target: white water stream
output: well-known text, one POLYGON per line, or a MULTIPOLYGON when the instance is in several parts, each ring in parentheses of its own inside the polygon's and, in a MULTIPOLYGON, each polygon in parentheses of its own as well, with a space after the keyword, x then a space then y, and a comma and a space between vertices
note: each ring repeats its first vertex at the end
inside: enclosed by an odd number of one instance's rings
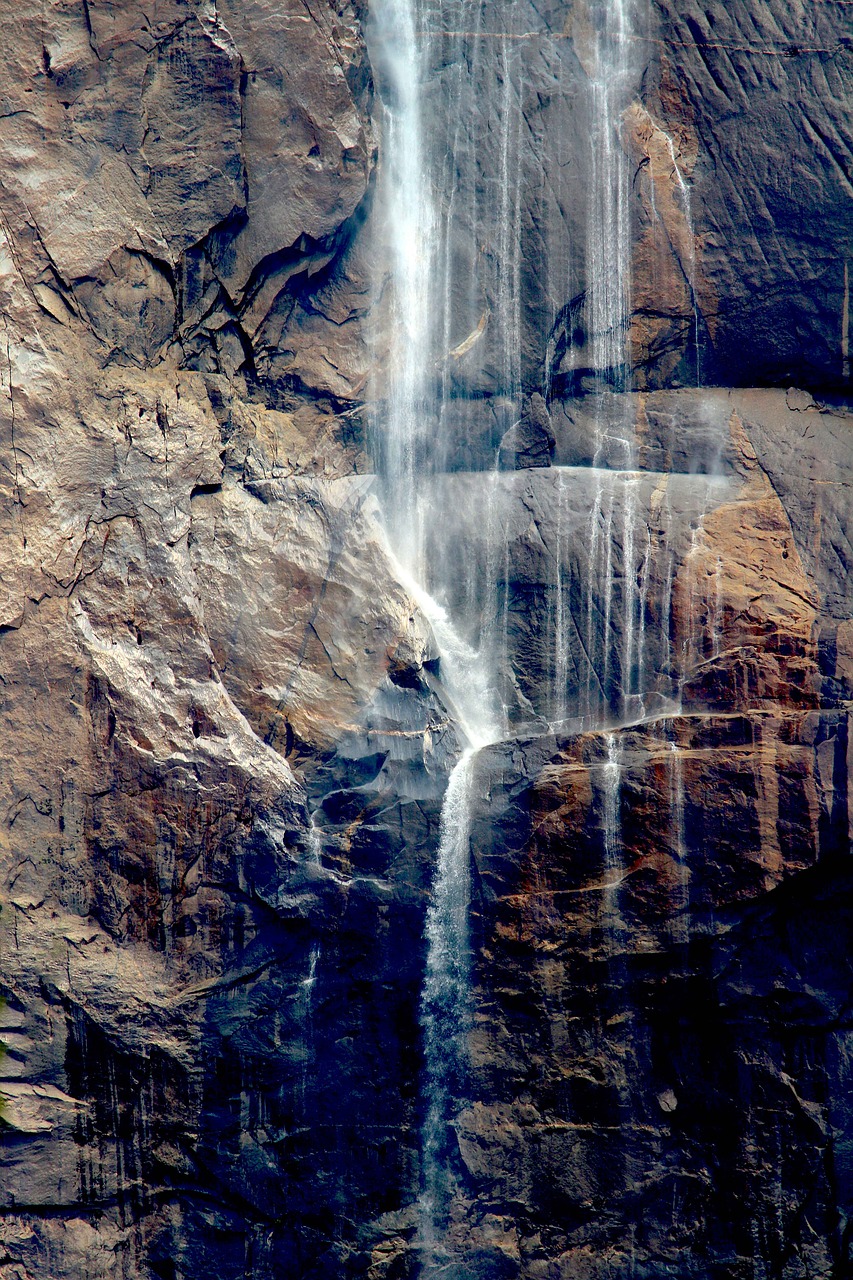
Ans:
POLYGON ((689 904, 689 874, 686 855, 687 850, 685 820, 685 789, 683 752, 675 741, 671 740, 668 745, 670 769, 670 805, 674 829, 674 847, 678 885, 677 911, 674 919, 673 932, 674 941, 682 943, 689 940, 686 918, 687 908, 689 904))
POLYGON ((421 999, 425 1070, 424 1091, 426 1111, 421 1134, 422 1184, 419 1205, 419 1244, 424 1270, 431 1268, 441 1256, 442 1222, 448 1199, 448 1126, 454 1097, 461 1096, 466 1076, 468 1035, 471 1015, 471 951, 469 933, 470 877, 470 831, 476 749, 466 748, 450 776, 441 814, 440 840, 431 903, 426 919, 427 963, 421 999))
MULTIPOLYGON (((435 1268, 442 1249, 443 1223, 448 1196, 448 1126, 465 1077, 471 988, 471 951, 469 937, 471 800, 477 752, 503 735, 503 720, 491 664, 494 642, 473 647, 458 631, 447 609, 439 601, 441 567, 425 563, 425 521, 441 517, 432 510, 421 481, 444 464, 442 442, 448 387, 439 369, 442 344, 448 350, 450 274, 436 231, 446 225, 447 207, 437 208, 434 173, 428 161, 421 93, 429 50, 430 20, 442 15, 414 0, 375 0, 371 32, 372 59, 384 80, 384 164, 378 192, 391 252, 392 338, 384 389, 384 452, 383 501, 388 537, 400 579, 430 623, 439 650, 443 698, 460 731, 465 747, 448 780, 440 821, 440 838, 425 932, 427 955, 420 1009, 424 1056, 418 1244, 424 1275, 435 1268)), ((512 140, 507 132, 501 158, 500 193, 505 252, 499 286, 503 326, 507 334, 505 377, 516 378, 518 284, 511 267, 510 238, 517 241, 520 198, 512 169, 512 140)))
POLYGON ((584 713, 591 718, 603 713, 624 721, 644 713, 643 653, 648 575, 648 549, 637 563, 638 504, 633 410, 627 392, 630 388, 630 167, 622 141, 622 114, 630 94, 633 71, 630 0, 605 0, 590 7, 594 31, 590 83, 592 112, 590 141, 592 176, 587 233, 587 284, 586 321, 591 370, 596 380, 596 446, 594 462, 601 479, 590 514, 590 572, 587 588, 586 648, 599 679, 590 681, 584 713), (613 488, 604 484, 606 464, 624 470, 622 499, 616 511, 613 488), (613 644, 613 630, 621 631, 621 647, 613 644))
MULTIPOLYGON (((491 354, 482 358, 505 406, 517 418, 522 378, 521 196, 520 143, 525 128, 511 3, 499 13, 505 30, 483 32, 486 9, 478 0, 435 3, 430 0, 372 0, 369 40, 382 103, 383 147, 376 199, 389 261, 390 321, 383 340, 383 379, 376 389, 378 454, 382 457, 382 500, 388 539, 402 582, 432 626, 440 654, 442 696, 460 731, 463 752, 451 773, 441 812, 439 846, 425 931, 426 967, 420 1007, 424 1056, 418 1244, 423 1275, 438 1274, 448 1256, 445 1221, 452 1190, 450 1125, 465 1082, 471 1009, 472 961, 469 933, 471 825, 479 752, 507 732, 498 673, 507 666, 509 618, 509 551, 498 505, 500 486, 492 482, 488 512, 489 552, 479 582, 462 547, 454 564, 437 564, 428 557, 426 531, 444 513, 433 508, 428 476, 442 470, 453 443, 452 365, 478 343, 491 354), (494 104, 495 172, 487 177, 489 207, 497 216, 492 301, 468 336, 451 333, 453 276, 449 229, 458 203, 479 198, 472 174, 481 162, 473 136, 464 136, 465 94, 481 93, 480 34, 492 40, 488 100, 494 104), (453 598, 487 601, 476 636, 463 635, 443 601, 453 598), (438 85, 458 87, 449 120, 435 122, 427 98, 438 85), (469 36, 464 59, 447 45, 454 33, 469 36), (458 175, 465 164, 471 168, 464 183, 458 175), (436 146, 434 128, 447 132, 436 146)), ((624 468, 618 505, 615 486, 601 479, 591 514, 586 646, 591 672, 586 704, 591 716, 641 714, 645 607, 650 549, 635 537, 638 486, 629 424, 603 412, 614 398, 604 388, 625 389, 628 380, 629 252, 629 169, 620 139, 621 115, 630 76, 628 0, 607 0, 594 6, 595 52, 590 87, 592 114, 592 172, 587 253, 587 318, 593 365, 603 387, 595 466, 607 460, 624 468), (622 648, 611 645, 617 608, 621 614, 622 648)), ((549 623, 555 657, 551 705, 555 720, 565 718, 568 680, 566 633, 570 613, 561 560, 563 495, 559 495, 555 611, 549 623)), ((613 887, 605 907, 615 910, 619 862, 620 742, 609 733, 604 774, 606 874, 613 887)), ((483 250, 477 269, 487 270, 483 250)))
POLYGON ((618 382, 627 377, 630 264, 629 167, 620 139, 621 113, 630 72, 630 26, 628 0, 606 0, 593 8, 592 17, 595 24, 593 71, 590 82, 592 98, 592 175, 587 247, 588 309, 593 368, 618 382))

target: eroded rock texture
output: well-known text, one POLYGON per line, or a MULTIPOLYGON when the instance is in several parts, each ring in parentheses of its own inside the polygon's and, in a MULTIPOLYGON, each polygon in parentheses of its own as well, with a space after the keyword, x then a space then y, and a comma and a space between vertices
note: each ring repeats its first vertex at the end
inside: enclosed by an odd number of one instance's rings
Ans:
MULTIPOLYGON (((5 57, 0 68, 0 671, 3 770, 0 774, 3 1280, 244 1280, 414 1277, 419 1169, 421 940, 448 766, 459 748, 429 627, 398 579, 379 521, 368 403, 383 381, 382 230, 372 208, 380 131, 362 4, 338 0, 23 0, 0 8, 5 57)), ((454 205, 443 376, 452 388, 459 443, 432 484, 447 515, 431 532, 433 563, 461 561, 456 612, 473 631, 491 606, 514 736, 481 756, 472 836, 476 989, 471 1078, 456 1107, 449 1271, 456 1280, 843 1278, 852 1268, 853 1132, 849 710, 853 689, 853 593, 849 571, 853 422, 848 409, 850 24, 845 3, 651 4, 622 138, 633 163, 632 387, 607 403, 636 440, 638 470, 627 476, 598 444, 589 390, 584 233, 589 166, 584 5, 483 3, 476 52, 456 33, 431 81, 440 154, 463 63, 476 71, 464 133, 480 174, 454 205), (512 202, 498 191, 500 106, 476 90, 499 73, 522 86, 512 202), (608 610, 589 529, 596 509, 612 546, 608 610), (628 695, 645 703, 644 723, 609 732, 603 711, 628 695), (489 601, 462 587, 481 580, 497 588, 489 601), (644 587, 642 614, 634 616, 629 580, 644 587), (517 370, 501 362, 510 336, 520 352, 517 370), (514 283, 504 257, 521 244, 514 283)))

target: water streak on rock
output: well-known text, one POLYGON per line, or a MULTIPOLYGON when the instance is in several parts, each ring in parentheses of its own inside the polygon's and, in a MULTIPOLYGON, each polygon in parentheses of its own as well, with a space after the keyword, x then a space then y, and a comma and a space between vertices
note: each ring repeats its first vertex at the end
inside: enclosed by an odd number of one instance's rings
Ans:
POLYGON ((439 1264, 443 1250, 442 1229, 450 1189, 449 1160, 450 1134, 448 1124, 454 1101, 462 1096, 467 1064, 467 1037, 470 1025, 471 955, 469 935, 471 795, 476 753, 472 747, 465 751, 450 776, 442 810, 440 839, 432 898, 426 921, 427 963, 421 1002, 425 1066, 424 1094, 426 1109, 422 1132, 422 1191, 419 1209, 419 1243, 424 1274, 439 1264))
MULTIPOLYGON (((431 51, 431 6, 411 0, 381 0, 373 10, 373 57, 384 78, 385 168, 380 185, 391 255, 390 272, 393 292, 392 341, 383 400, 384 505, 387 529, 400 580, 431 625, 440 656, 440 694, 459 730, 465 749, 449 777, 440 821, 440 840, 425 931, 426 969, 421 1003, 424 1061, 418 1242, 425 1274, 436 1264, 443 1251, 443 1217, 449 1190, 449 1122, 465 1076, 470 1011, 470 950, 469 935, 471 786, 476 751, 500 737, 502 718, 491 663, 501 635, 494 608, 484 610, 473 640, 463 635, 443 602, 452 584, 445 575, 465 574, 463 594, 470 615, 482 588, 470 564, 431 562, 425 551, 424 529, 443 515, 432 506, 423 478, 446 467, 448 414, 452 377, 447 368, 478 346, 488 324, 488 315, 462 343, 450 343, 452 289, 448 228, 456 192, 455 177, 428 161, 423 96, 431 51)), ((519 383, 518 256, 520 191, 517 174, 517 114, 511 110, 513 92, 506 49, 503 58, 501 173, 499 183, 502 230, 498 292, 503 338, 500 378, 512 397, 519 383)), ((497 598, 498 559, 492 556, 486 566, 485 596, 490 606, 497 598)))
MULTIPOLYGON (((594 32, 590 53, 591 143, 592 156, 587 238, 587 288, 586 321, 589 364, 597 401, 595 467, 617 466, 629 472, 636 466, 633 413, 629 396, 610 394, 629 390, 631 361, 629 347, 631 228, 629 210, 630 180, 628 158, 622 143, 622 112, 632 76, 631 40, 633 36, 629 0, 606 0, 590 9, 594 32)), ((599 484, 590 518, 590 555, 587 594, 587 647, 595 666, 601 671, 601 702, 598 707, 588 699, 587 713, 608 711, 624 720, 637 712, 632 685, 636 623, 644 604, 638 597, 635 557, 636 487, 627 475, 616 525, 613 493, 599 484), (603 623, 597 643, 594 618, 603 581, 603 623), (622 645, 619 653, 612 634, 616 622, 621 622, 622 645), (621 574, 615 560, 615 536, 621 545, 621 574)))

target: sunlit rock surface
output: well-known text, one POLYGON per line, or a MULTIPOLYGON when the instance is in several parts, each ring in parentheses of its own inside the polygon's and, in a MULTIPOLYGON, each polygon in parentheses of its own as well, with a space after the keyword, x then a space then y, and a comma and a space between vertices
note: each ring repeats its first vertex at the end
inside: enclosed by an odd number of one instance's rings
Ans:
MULTIPOLYGON (((404 1280, 417 1274, 423 928, 447 772, 459 749, 432 631, 404 586, 384 539, 374 473, 388 310, 372 291, 383 238, 372 204, 380 135, 360 2, 22 2, 0 12, 5 54, 0 70, 0 718, 0 996, 3 1280, 404 1280)), ((849 707, 853 694, 848 178, 851 29, 845 4, 651 4, 621 138, 632 166, 632 389, 592 403, 583 228, 590 168, 586 6, 483 1, 476 40, 451 32, 431 85, 437 154, 454 132, 477 159, 452 211, 444 351, 434 373, 453 387, 454 448, 430 480, 432 563, 459 566, 451 606, 474 640, 487 618, 512 731, 477 760, 472 817, 474 979, 470 1082, 456 1109, 448 1272, 454 1280, 837 1279, 852 1267, 853 1155, 849 707), (502 360, 511 274, 523 404, 510 403, 502 360), (523 93, 493 103, 476 88, 499 79, 523 93), (473 69, 460 115, 461 66, 473 69)))

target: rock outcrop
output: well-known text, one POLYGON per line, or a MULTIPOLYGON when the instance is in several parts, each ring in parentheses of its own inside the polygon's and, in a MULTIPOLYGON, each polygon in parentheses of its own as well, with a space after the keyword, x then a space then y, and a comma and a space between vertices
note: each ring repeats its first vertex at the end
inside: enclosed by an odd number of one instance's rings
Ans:
MULTIPOLYGON (((0 530, 0 997, 3 1280, 403 1279, 417 1275, 423 930, 448 767, 460 750, 434 638, 387 549, 378 497, 387 293, 380 288, 384 233, 374 199, 382 120, 359 0, 23 0, 0 15, 0 530)), ((470 1081, 455 1106, 448 1277, 470 1280, 841 1278, 853 1267, 850 705, 853 700, 853 420, 849 406, 849 16, 844 4, 653 2, 621 123, 632 171, 632 390, 602 391, 590 366, 584 226, 590 166, 585 3, 483 2, 475 25, 456 9, 429 80, 436 157, 446 164, 449 138, 469 158, 448 221, 446 323, 434 367, 460 429, 445 469, 425 479, 444 515, 429 532, 431 562, 459 565, 452 608, 472 641, 490 625, 513 734, 479 759, 473 826, 475 981, 470 1081)))

